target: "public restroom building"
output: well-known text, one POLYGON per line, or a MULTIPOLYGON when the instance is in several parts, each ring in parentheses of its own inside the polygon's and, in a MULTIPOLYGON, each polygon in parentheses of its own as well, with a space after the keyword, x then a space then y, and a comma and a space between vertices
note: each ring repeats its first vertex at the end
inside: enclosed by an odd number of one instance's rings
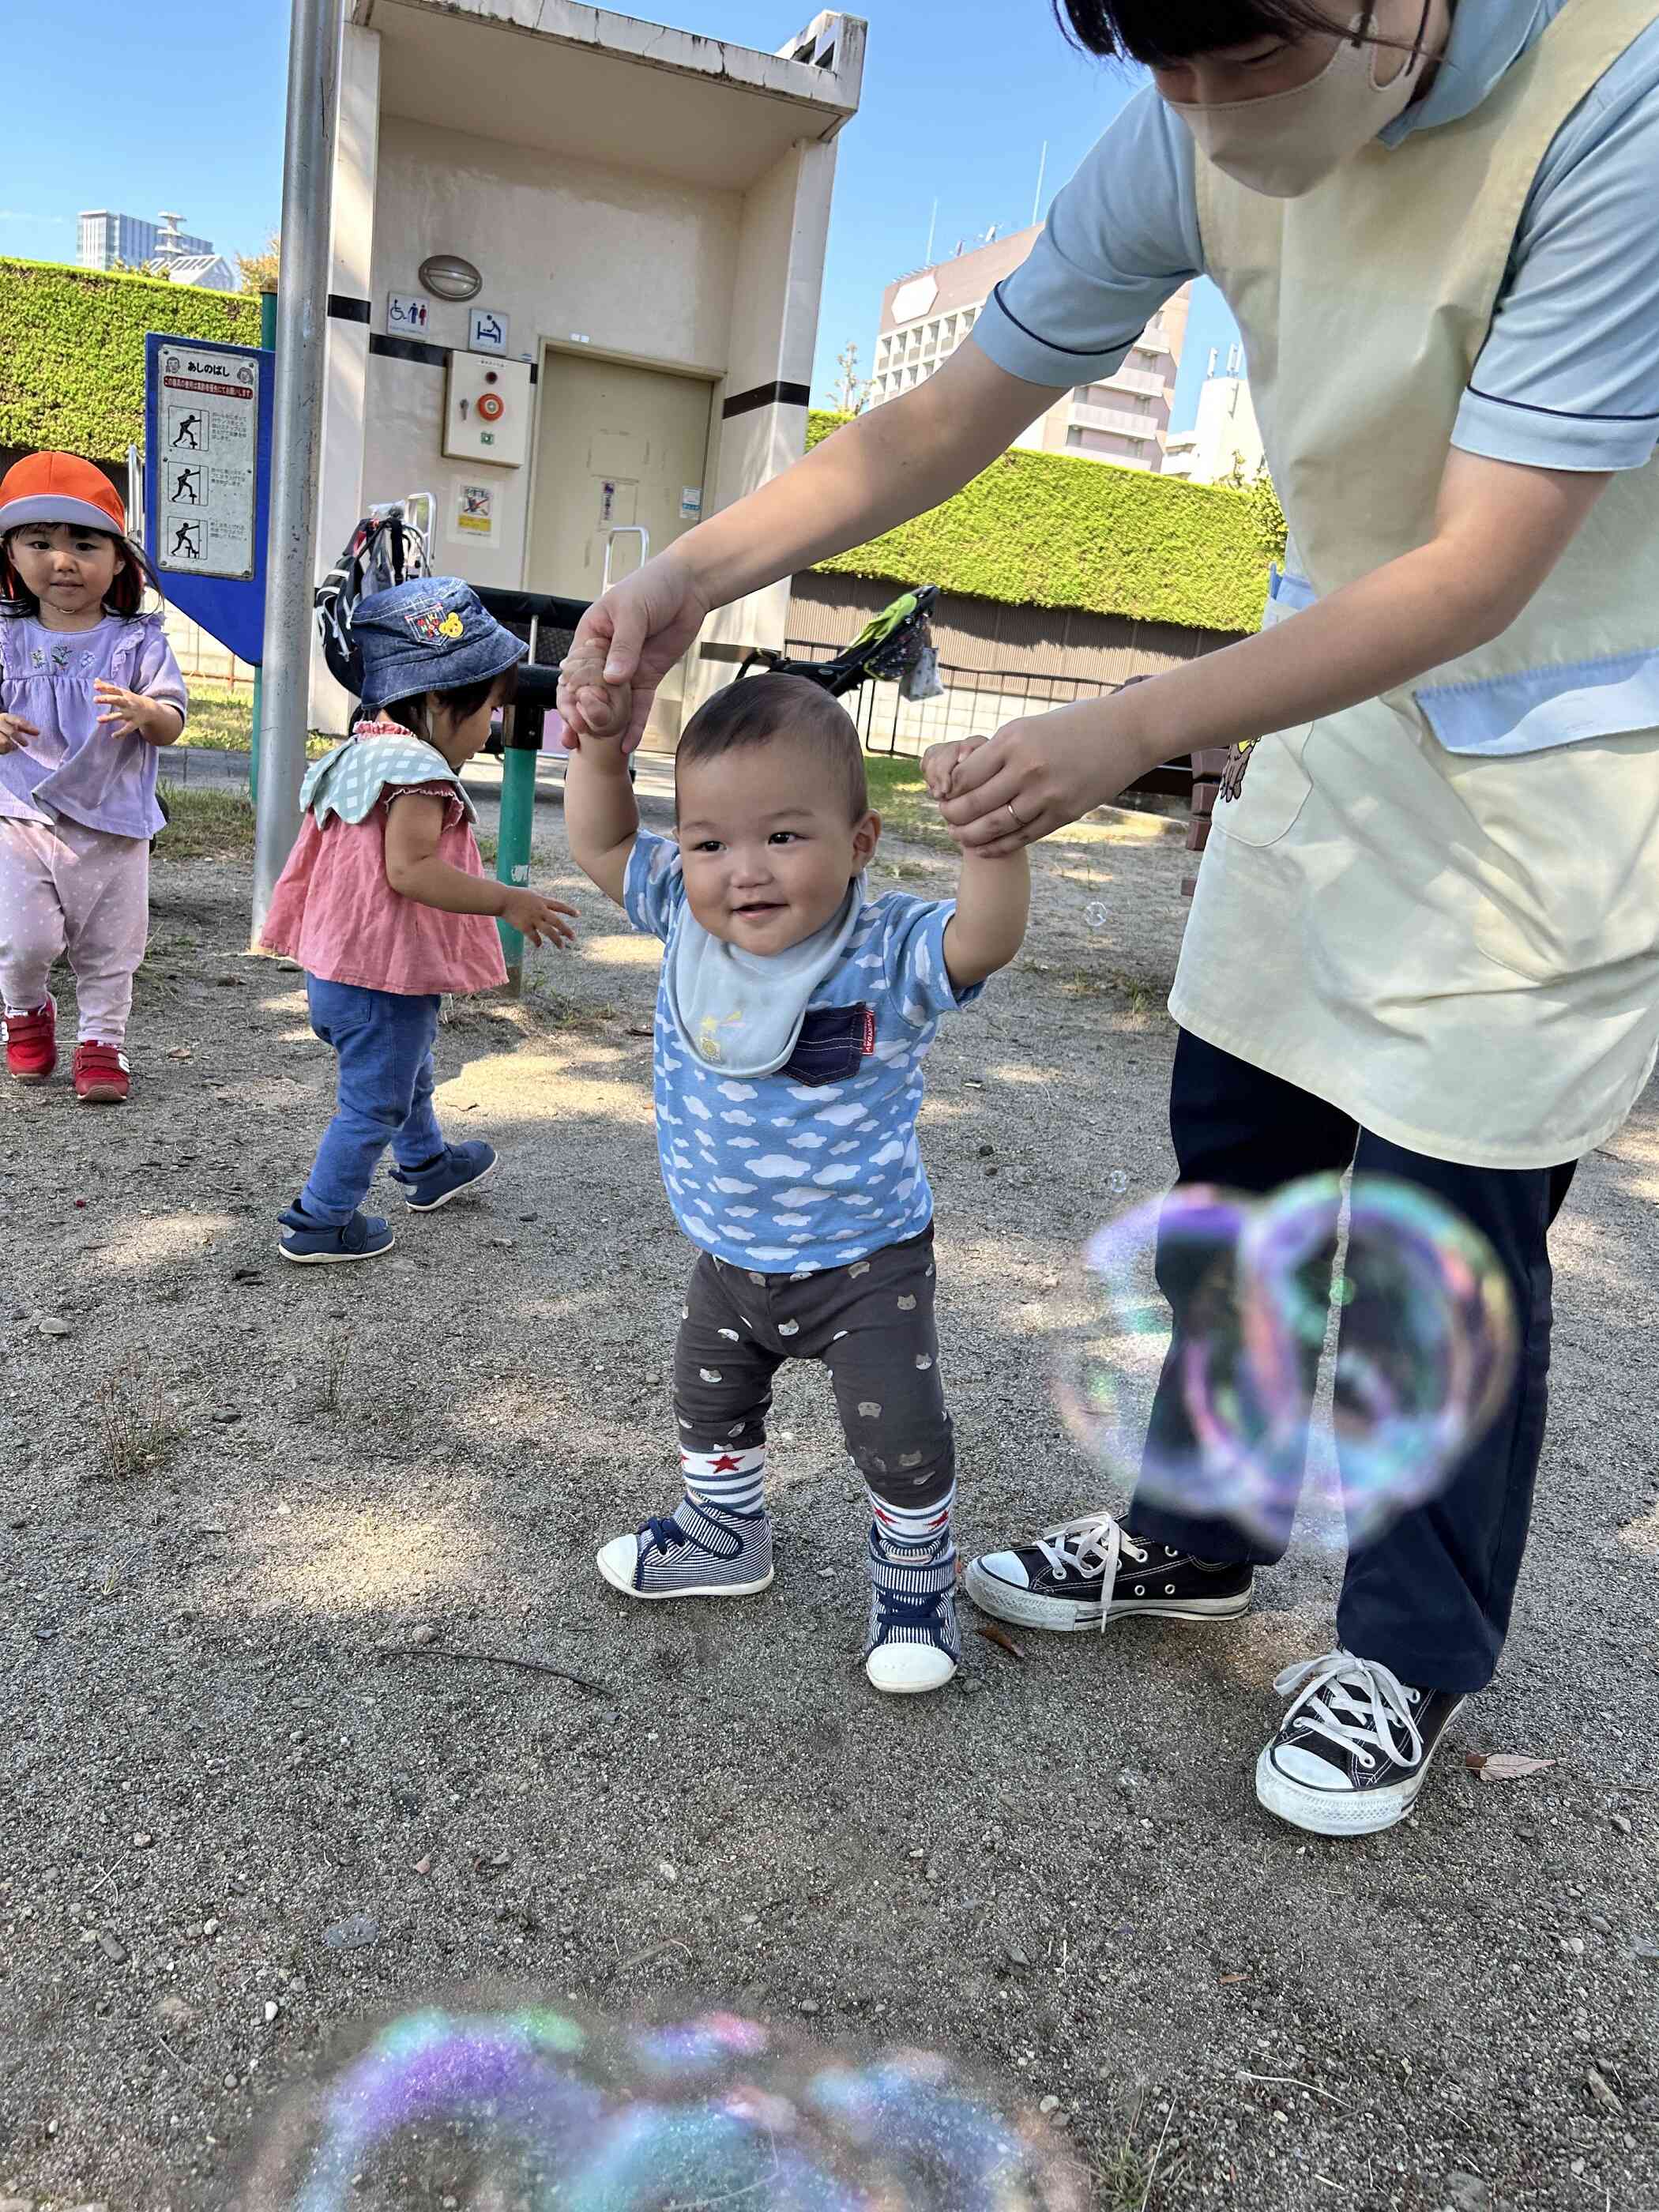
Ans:
MULTIPOLYGON (((471 580, 587 599, 695 524, 777 473, 803 452, 838 133, 859 109, 866 27, 859 18, 824 12, 776 53, 763 53, 563 0, 351 0, 345 32, 337 149, 319 529, 319 574, 370 505, 424 492, 434 501, 434 562, 471 580)), ((750 645, 782 645, 787 582, 720 614, 661 696, 651 739, 672 747, 684 716, 750 645)), ((343 726, 341 696, 319 675, 313 718, 323 727, 343 726)))

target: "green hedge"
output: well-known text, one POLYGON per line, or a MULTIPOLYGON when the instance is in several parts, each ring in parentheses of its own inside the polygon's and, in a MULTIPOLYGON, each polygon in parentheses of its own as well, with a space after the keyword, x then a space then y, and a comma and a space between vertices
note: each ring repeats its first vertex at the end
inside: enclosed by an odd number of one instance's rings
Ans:
POLYGON ((50 264, 0 258, 0 447, 66 451, 94 461, 122 461, 130 444, 142 443, 145 335, 151 331, 205 340, 258 344, 260 318, 258 296, 215 292, 147 277, 114 275, 50 264))
MULTIPOLYGON (((1073 456, 1014 449, 942 506, 868 544, 821 564, 824 571, 912 585, 935 583, 949 592, 1012 605, 1084 610, 1107 616, 1234 633, 1256 629, 1264 607, 1270 546, 1264 537, 1259 501, 1237 490, 1204 486, 1073 456)), ((815 412, 809 422, 809 447, 843 427, 844 416, 815 412)))

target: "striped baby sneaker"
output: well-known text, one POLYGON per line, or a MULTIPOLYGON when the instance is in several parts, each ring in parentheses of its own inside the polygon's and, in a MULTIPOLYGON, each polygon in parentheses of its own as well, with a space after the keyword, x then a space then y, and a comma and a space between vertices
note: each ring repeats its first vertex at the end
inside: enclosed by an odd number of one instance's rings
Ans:
POLYGON ((598 1571, 609 1584, 631 1597, 647 1600, 697 1597, 737 1597, 759 1593, 771 1583, 774 1575, 771 1520, 766 1510, 742 1514, 707 1507, 686 1497, 670 1516, 650 1519, 635 1533, 616 1538, 602 1547, 597 1556, 598 1571))
POLYGON ((956 1674, 962 1650, 955 1601, 957 1557, 949 1528, 930 1545, 899 1546, 884 1542, 872 1525, 867 1550, 872 1592, 865 1660, 866 1675, 874 1687, 888 1694, 920 1694, 943 1687, 956 1674))

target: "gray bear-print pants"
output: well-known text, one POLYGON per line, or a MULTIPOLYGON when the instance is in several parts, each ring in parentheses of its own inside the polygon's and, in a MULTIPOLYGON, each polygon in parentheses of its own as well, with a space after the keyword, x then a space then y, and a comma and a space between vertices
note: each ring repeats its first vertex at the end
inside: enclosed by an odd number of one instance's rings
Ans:
POLYGON ((954 1477, 954 1442, 942 1386, 934 1312, 933 1235, 931 1226, 921 1235, 850 1264, 799 1279, 744 1268, 701 1255, 688 1285, 675 1358, 675 1408, 682 1448, 701 1454, 763 1444, 774 1375, 787 1359, 818 1360, 829 1370, 848 1452, 878 1498, 909 1512, 938 1502, 949 1493, 954 1477))

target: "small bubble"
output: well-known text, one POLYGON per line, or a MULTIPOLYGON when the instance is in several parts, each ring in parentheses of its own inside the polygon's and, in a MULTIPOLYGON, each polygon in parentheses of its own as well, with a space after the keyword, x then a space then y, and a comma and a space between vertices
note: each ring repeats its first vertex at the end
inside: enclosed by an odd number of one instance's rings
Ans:
POLYGON ((1108 908, 1104 902, 1097 900, 1088 903, 1085 909, 1085 918, 1088 927, 1094 931, 1103 931, 1108 927, 1109 918, 1108 908))
POLYGON ((1111 1171, 1108 1178, 1108 1188, 1113 1195, 1121 1195, 1126 1194, 1128 1187, 1128 1178, 1126 1171, 1117 1169, 1111 1171))

